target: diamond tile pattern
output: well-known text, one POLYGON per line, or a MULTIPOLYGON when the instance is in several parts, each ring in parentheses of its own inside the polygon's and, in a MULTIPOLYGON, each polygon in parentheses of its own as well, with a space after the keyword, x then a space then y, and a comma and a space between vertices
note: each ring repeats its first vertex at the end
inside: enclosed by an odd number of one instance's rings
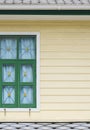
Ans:
POLYGON ((62 4, 66 4, 64 5, 69 4, 76 4, 74 5, 79 4, 79 5, 82 4, 80 5, 85 4, 89 4, 90 6, 90 0, 0 0, 0 4, 31 4, 29 5, 36 4, 40 4, 38 5, 42 4, 45 5, 46 4, 50 4, 48 5, 53 4, 60 4, 58 5, 62 4))
POLYGON ((35 129, 40 130, 90 130, 90 123, 0 123, 0 130, 37 130, 35 129))

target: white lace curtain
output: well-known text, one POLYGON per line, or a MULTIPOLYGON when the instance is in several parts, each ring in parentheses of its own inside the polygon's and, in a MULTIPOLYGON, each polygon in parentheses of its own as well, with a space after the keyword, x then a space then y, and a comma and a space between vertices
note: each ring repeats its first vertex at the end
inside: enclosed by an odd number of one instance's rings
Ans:
POLYGON ((17 50, 17 41, 14 39, 2 39, 0 42, 0 49, 1 57, 0 55, 1 59, 16 59, 17 57, 17 51, 19 51, 19 59, 35 59, 35 44, 32 38, 21 38, 19 42, 19 50, 17 50))

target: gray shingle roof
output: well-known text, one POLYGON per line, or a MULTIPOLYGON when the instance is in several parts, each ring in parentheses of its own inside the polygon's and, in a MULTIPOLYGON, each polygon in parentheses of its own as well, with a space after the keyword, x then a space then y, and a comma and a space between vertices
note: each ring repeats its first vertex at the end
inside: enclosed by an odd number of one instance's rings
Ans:
POLYGON ((88 4, 90 5, 90 0, 0 0, 0 4, 24 4, 37 5, 42 5, 40 4, 49 5, 53 5, 51 4, 56 5, 54 4, 59 5, 63 5, 61 4, 65 5, 68 4, 77 5, 75 4, 80 5, 85 4, 89 5, 88 4))
POLYGON ((90 130, 90 123, 0 123, 0 129, 3 130, 90 130))
POLYGON ((37 10, 43 9, 47 9, 45 10, 52 9, 56 10, 65 9, 87 9, 85 10, 90 9, 90 0, 0 0, 0 9, 8 9, 6 8, 11 9, 39 9, 37 10))

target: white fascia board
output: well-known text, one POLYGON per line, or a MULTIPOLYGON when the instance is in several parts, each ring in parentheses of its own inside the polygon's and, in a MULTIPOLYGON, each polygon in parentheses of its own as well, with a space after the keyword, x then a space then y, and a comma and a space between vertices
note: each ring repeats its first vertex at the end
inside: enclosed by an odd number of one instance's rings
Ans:
POLYGON ((10 20, 14 21, 17 20, 15 21, 20 20, 28 21, 26 20, 35 21, 41 21, 39 20, 43 21, 43 20, 45 21, 52 20, 50 21, 54 20, 52 21, 61 20, 59 21, 64 20, 68 20, 69 21, 70 20, 75 21, 73 20, 81 21, 79 20, 88 21, 86 20, 90 21, 90 15, 0 15, 0 21, 5 20, 10 20))
POLYGON ((15 4, 16 5, 12 4, 14 5, 10 4, 12 5, 0 5, 0 10, 89 10, 90 9, 90 5, 86 4, 82 5, 75 4, 77 5, 68 5, 70 4, 64 5, 55 5, 57 4, 53 5, 54 4, 50 5, 27 5, 19 4, 21 5, 15 4))

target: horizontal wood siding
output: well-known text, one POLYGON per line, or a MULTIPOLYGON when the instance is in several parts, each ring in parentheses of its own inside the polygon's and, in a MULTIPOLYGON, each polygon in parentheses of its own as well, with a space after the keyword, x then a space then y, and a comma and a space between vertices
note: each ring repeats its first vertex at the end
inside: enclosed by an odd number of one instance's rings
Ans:
POLYGON ((78 21, 80 22, 72 21, 62 21, 64 22, 57 21, 51 22, 53 21, 46 21, 48 22, 42 21, 33 22, 29 21, 25 22, 26 21, 5 21, 1 21, 0 24, 0 31, 3 32, 9 31, 10 32, 40 32, 40 86, 40 111, 36 112, 31 112, 29 115, 29 111, 25 112, 7 112, 6 116, 5 117, 4 112, 0 112, 0 121, 27 121, 31 122, 36 121, 40 122, 47 121, 45 122, 59 121, 57 122, 64 121, 90 121, 90 22, 86 22, 78 21))

